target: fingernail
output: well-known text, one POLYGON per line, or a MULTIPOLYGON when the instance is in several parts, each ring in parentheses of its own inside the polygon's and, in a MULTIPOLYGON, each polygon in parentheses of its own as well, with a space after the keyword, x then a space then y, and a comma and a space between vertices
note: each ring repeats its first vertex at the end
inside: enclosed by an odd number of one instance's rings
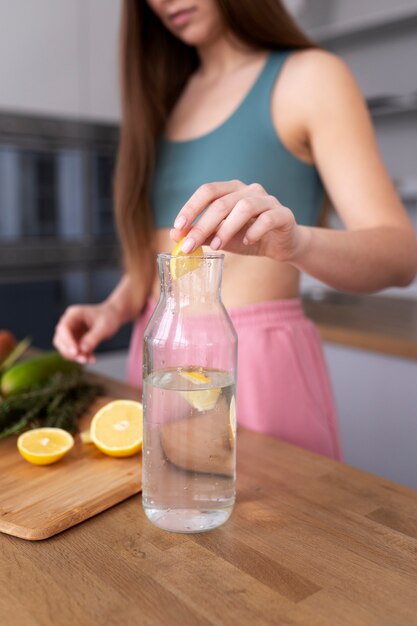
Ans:
POLYGON ((221 239, 217 236, 215 236, 211 242, 210 245, 211 248, 215 250, 219 249, 221 245, 221 239))
POLYGON ((78 355, 75 360, 79 363, 83 364, 87 362, 87 357, 83 355, 78 355))
POLYGON ((243 244, 246 245, 250 244, 249 243, 248 239, 245 237, 243 240, 243 244))
POLYGON ((182 229, 185 225, 187 220, 186 219, 184 216, 181 216, 177 217, 174 223, 174 227, 177 229, 182 229))
POLYGON ((195 241, 193 238, 189 237, 190 238, 187 238, 181 247, 181 251, 186 254, 191 252, 193 249, 195 245, 195 241))

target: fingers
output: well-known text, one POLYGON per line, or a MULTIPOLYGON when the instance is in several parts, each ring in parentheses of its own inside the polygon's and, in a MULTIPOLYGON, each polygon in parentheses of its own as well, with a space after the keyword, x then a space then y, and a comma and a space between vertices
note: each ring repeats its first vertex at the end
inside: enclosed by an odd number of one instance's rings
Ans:
MULTIPOLYGON (((245 185, 239 181, 228 181, 221 183, 211 183, 201 186, 191 197, 181 210, 171 231, 171 238, 177 241, 184 238, 181 250, 185 253, 193 252, 199 246, 209 244, 213 250, 226 249, 246 254, 263 254, 266 241, 264 238, 267 233, 274 231, 274 243, 284 252, 293 245, 295 220, 291 211, 282 205, 275 197, 268 195, 260 184, 245 185), (192 226, 193 220, 206 210, 196 224, 192 226), (251 248, 247 247, 256 244, 251 248)), ((267 241, 272 242, 270 236, 267 241)))
POLYGON ((221 248, 227 248, 228 243, 239 233, 244 232, 241 236, 245 245, 257 242, 265 234, 270 230, 284 226, 288 217, 287 213, 292 214, 289 210, 284 207, 273 197, 265 194, 261 196, 248 196, 246 190, 230 194, 214 202, 193 228, 189 232, 182 248, 183 251, 191 251, 207 241, 213 250, 217 250, 221 248), (191 241, 190 245, 186 244, 191 241))
POLYGON ((243 229, 251 224, 253 220, 265 214, 271 205, 273 200, 269 195, 262 197, 257 197, 243 198, 239 199, 233 209, 220 226, 210 244, 211 248, 215 250, 226 246, 233 237, 243 229))
POLYGON ((69 332, 67 328, 61 325, 58 325, 55 330, 55 332, 53 340, 53 344, 58 351, 66 358, 71 360, 76 358, 78 351, 76 344, 73 340, 72 336, 69 332))
POLYGON ((240 190, 246 186, 238 180, 232 180, 233 181, 207 183, 199 187, 182 208, 177 217, 174 223, 174 228, 180 231, 190 228, 193 222, 200 214, 204 210, 217 199, 240 190))
POLYGON ((79 352, 78 338, 76 332, 80 325, 80 318, 81 314, 80 307, 75 306, 73 307, 69 307, 59 321, 55 329, 53 344, 64 357, 72 360, 76 358, 79 352))
POLYGON ((222 243, 216 244, 217 237, 213 238, 213 234, 218 235, 218 229, 222 223, 234 209, 245 194, 245 190, 241 190, 221 197, 213 202, 197 222, 186 235, 186 245, 182 247, 182 251, 189 252, 201 245, 206 243, 211 245, 212 249, 218 249, 222 243))
POLYGON ((94 362, 95 360, 90 349, 84 346, 84 338, 91 323, 88 309, 89 307, 75 305, 69 307, 59 321, 56 327, 53 340, 53 344, 64 357, 71 360, 75 360, 81 363, 94 362))
POLYGON ((280 231, 284 236, 286 231, 290 231, 295 224, 294 214, 287 208, 281 205, 278 206, 261 213, 252 225, 248 228, 243 242, 247 245, 253 244, 261 240, 264 235, 273 230, 280 231))
POLYGON ((93 358, 91 354, 95 349, 99 343, 108 338, 109 334, 108 329, 104 321, 98 320, 94 325, 83 337, 80 343, 80 347, 82 351, 85 355, 89 355, 90 359, 93 358))

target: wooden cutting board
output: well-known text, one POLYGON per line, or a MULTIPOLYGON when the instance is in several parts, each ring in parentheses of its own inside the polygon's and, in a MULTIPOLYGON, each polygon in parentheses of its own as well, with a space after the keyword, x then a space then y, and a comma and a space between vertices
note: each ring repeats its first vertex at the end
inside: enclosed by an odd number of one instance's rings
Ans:
MULTIPOLYGON (((16 446, 17 437, 12 437, 0 442, 0 531, 12 535, 29 540, 45 539, 91 517, 141 491, 141 454, 124 459, 112 458, 101 453, 91 444, 83 444, 77 435, 75 446, 66 457, 58 463, 45 467, 31 465, 20 456, 16 446)), ((81 431, 88 428, 92 415, 102 406, 114 398, 102 396, 96 399, 80 422, 81 431)))

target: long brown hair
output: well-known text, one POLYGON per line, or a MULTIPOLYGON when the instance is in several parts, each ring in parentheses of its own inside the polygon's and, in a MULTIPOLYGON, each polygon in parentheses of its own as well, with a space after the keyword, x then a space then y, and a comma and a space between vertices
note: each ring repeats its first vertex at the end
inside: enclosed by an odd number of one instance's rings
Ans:
MULTIPOLYGON (((156 142, 162 134, 169 115, 185 84, 199 64, 196 49, 186 45, 169 32, 144 0, 124 0, 122 12, 120 45, 122 110, 122 129, 116 170, 115 189, 116 221, 123 249, 126 268, 131 273, 143 273, 142 268, 148 266, 151 247, 152 222, 149 204, 149 188, 154 163, 156 142)), ((279 0, 216 0, 226 27, 237 40, 255 49, 305 48, 314 47, 313 43, 300 29, 279 0)))

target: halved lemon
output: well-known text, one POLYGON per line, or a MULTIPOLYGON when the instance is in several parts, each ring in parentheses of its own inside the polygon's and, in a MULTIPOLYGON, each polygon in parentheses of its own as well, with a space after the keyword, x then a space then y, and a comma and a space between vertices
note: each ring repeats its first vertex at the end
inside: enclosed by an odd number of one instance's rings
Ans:
POLYGON ((143 437, 143 407, 141 403, 129 400, 115 400, 103 406, 94 416, 91 423, 90 432, 92 442, 105 454, 115 457, 126 457, 134 454, 141 450, 143 437))
POLYGON ((70 451, 74 444, 74 440, 71 434, 64 430, 59 428, 49 428, 45 427, 43 428, 33 429, 21 434, 18 439, 17 444, 18 449, 23 458, 29 462, 36 465, 48 465, 57 462, 70 451))
POLYGON ((171 274, 173 279, 177 279, 197 269, 201 263, 201 259, 197 257, 203 256, 204 252, 201 246, 197 248, 193 253, 186 254, 181 251, 181 247, 185 239, 184 237, 177 244, 171 252, 170 268, 171 274))
MULTIPOLYGON (((214 408, 221 392, 221 388, 210 388, 208 389, 184 390, 180 392, 183 398, 199 411, 206 411, 214 408)), ((179 371, 180 376, 197 386, 207 385, 211 383, 211 379, 200 371, 187 370, 189 371, 179 371)))

